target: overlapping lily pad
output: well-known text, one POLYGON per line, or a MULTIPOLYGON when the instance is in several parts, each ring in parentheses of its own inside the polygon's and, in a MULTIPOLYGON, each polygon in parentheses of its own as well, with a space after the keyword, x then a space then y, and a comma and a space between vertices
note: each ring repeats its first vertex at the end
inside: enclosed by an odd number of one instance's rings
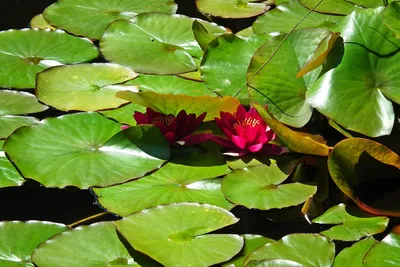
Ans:
POLYGON ((66 230, 67 229, 65 225, 49 222, 29 221, 25 222, 13 221, 7 222, 0 222, 0 265, 6 267, 32 267, 34 266, 31 260, 31 254, 38 245, 53 236, 66 230))
POLYGON ((392 30, 396 34, 397 38, 400 38, 400 3, 395 1, 394 1, 386 7, 384 12, 383 13, 383 18, 382 20, 384 24, 392 30))
POLYGON ((60 110, 66 111, 71 110, 91 111, 118 107, 122 104, 128 102, 114 96, 117 92, 127 90, 138 92, 139 90, 137 86, 120 84, 136 77, 138 75, 130 69, 116 64, 102 64, 84 64, 54 67, 42 72, 37 75, 36 90, 36 94, 39 100, 60 110))
POLYGON ((51 24, 74 34, 83 36, 94 39, 99 39, 109 24, 114 21, 119 20, 129 20, 140 13, 151 12, 176 13, 177 6, 173 0, 148 0, 144 1, 138 0, 121 0, 117 1, 107 0, 100 1, 94 0, 61 0, 48 7, 44 12, 44 16, 51 24))
POLYGON ((244 18, 256 16, 261 14, 268 10, 269 6, 262 2, 250 0, 242 0, 238 1, 230 0, 196 0, 197 7, 200 11, 211 15, 220 17, 225 18, 244 18))
MULTIPOLYGON (((116 21, 109 26, 102 37, 100 44, 100 49, 106 59, 132 68, 137 72, 141 73, 156 74, 171 74, 188 72, 196 70, 196 65, 192 57, 201 58, 203 53, 195 38, 191 29, 194 19, 180 15, 170 15, 159 13, 144 13, 140 14, 130 21, 116 21)), ((225 28, 203 21, 198 20, 212 33, 217 32, 225 32, 225 28)))
MULTIPOLYGON (((332 239, 346 241, 357 241, 363 237, 369 236, 383 232, 386 228, 388 224, 389 220, 387 217, 372 217, 362 213, 355 216, 348 213, 344 204, 340 204, 327 210, 324 214, 313 220, 314 223, 325 224, 336 224, 338 225, 320 233, 332 239)), ((355 212, 354 208, 352 212, 355 212)))
POLYGON ((130 255, 119 239, 114 224, 107 222, 91 224, 90 226, 83 226, 64 232, 59 235, 55 236, 39 246, 32 255, 33 262, 38 266, 45 267, 63 267, 67 266, 71 267, 94 266, 139 266, 130 255))
POLYGON ((3 144, 4 144, 4 140, 0 140, 0 188, 4 187, 13 186, 18 186, 22 185, 25 180, 24 179, 18 172, 15 168, 9 161, 6 156, 2 148, 3 144))
POLYGON ((143 106, 131 103, 128 104, 123 106, 115 109, 100 111, 100 113, 109 118, 111 118, 122 124, 130 125, 132 126, 136 125, 136 122, 133 117, 134 112, 137 111, 143 113, 145 112, 146 108, 143 106))
POLYGON ((158 261, 165 266, 208 266, 229 260, 240 251, 243 245, 243 239, 239 235, 229 234, 206 234, 229 225, 236 223, 239 220, 229 212, 221 208, 205 204, 203 205, 195 203, 180 203, 156 207, 132 214, 114 223, 117 228, 135 249, 148 255, 158 261))
POLYGON ((61 31, 50 31, 25 29, 23 30, 12 30, 0 32, 0 87, 21 88, 35 88, 35 78, 36 74, 49 67, 55 65, 70 63, 77 63, 90 61, 99 55, 98 49, 88 40, 72 36, 61 31))
POLYGON ((337 30, 341 32, 345 43, 344 55, 339 66, 327 72, 311 86, 307 93, 307 100, 313 107, 345 128, 354 131, 373 137, 391 134, 395 117, 391 100, 400 104, 400 95, 398 90, 400 83, 397 74, 400 70, 400 52, 399 54, 400 40, 396 38, 393 32, 382 23, 382 16, 383 8, 378 8, 355 12, 346 18, 337 30))
MULTIPOLYGON (((299 0, 302 5, 309 9, 310 9, 316 6, 315 11, 327 14, 346 15, 347 15, 353 12, 353 11, 362 9, 362 7, 354 4, 355 0, 351 1, 333 0, 326 0, 322 1, 317 7, 316 4, 320 1, 318 0, 299 0)), ((366 2, 366 0, 361 1, 366 2)), ((375 1, 377 0, 373 0, 371 1, 375 1)))
POLYGON ((39 14, 32 18, 32 19, 30 22, 30 27, 33 29, 46 29, 55 30, 56 28, 52 26, 44 19, 43 14, 39 14))
POLYGON ((25 116, 3 115, 5 116, 0 116, 0 139, 5 139, 17 129, 23 126, 29 126, 38 122, 39 122, 39 120, 33 117, 27 116, 25 116))
POLYGON ((15 91, 7 90, 0 90, 0 115, 13 115, 33 113, 44 111, 48 108, 44 105, 40 104, 34 95, 24 92, 15 91))
POLYGON ((369 251, 371 247, 377 243, 377 241, 372 237, 368 237, 352 245, 351 247, 343 249, 336 257, 334 263, 333 267, 340 267, 344 266, 349 267, 361 267, 365 266, 363 260, 365 256, 365 254, 369 251))
POLYGON ((64 187, 69 185, 73 185, 83 189, 91 186, 107 186, 141 176, 150 171, 160 167, 169 156, 169 145, 157 128, 146 126, 134 126, 120 133, 120 124, 107 119, 96 113, 78 113, 44 120, 38 124, 20 129, 7 139, 3 148, 25 177, 34 179, 46 186, 64 187))
POLYGON ((382 241, 372 246, 371 248, 365 256, 363 260, 363 266, 367 267, 384 266, 391 267, 395 267, 400 265, 400 235, 392 233, 385 237, 382 241))

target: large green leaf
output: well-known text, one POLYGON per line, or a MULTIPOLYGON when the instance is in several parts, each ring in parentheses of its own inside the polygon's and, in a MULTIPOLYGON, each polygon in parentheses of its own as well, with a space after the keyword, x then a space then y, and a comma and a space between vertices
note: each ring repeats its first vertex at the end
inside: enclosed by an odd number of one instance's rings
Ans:
POLYGON ((368 267, 382 266, 389 267, 393 267, 400 266, 400 235, 392 233, 385 237, 382 241, 374 245, 368 252, 365 256, 363 260, 363 266, 368 267))
POLYGON ((9 161, 3 151, 2 147, 4 143, 4 140, 0 140, 0 188, 4 187, 13 186, 18 186, 22 185, 25 180, 24 179, 9 161))
MULTIPOLYGON (((100 44, 100 48, 102 53, 106 59, 132 68, 137 72, 141 73, 160 74, 171 74, 187 72, 196 70, 196 65, 192 57, 201 58, 203 53, 195 38, 191 29, 194 19, 181 15, 171 15, 159 13, 144 13, 137 16, 130 21, 116 21, 109 26, 102 37, 100 44)), ((202 24, 211 32, 225 32, 225 29, 214 24, 202 21, 202 24)))
POLYGON ((114 224, 107 222, 103 222, 86 226, 82 226, 62 233, 62 234, 55 236, 39 246, 32 254, 33 261, 37 266, 44 267, 59 267, 106 266, 139 266, 129 254, 127 250, 119 239, 114 224))
POLYGON ((133 214, 114 223, 117 228, 135 249, 144 253, 157 260, 165 266, 208 266, 229 260, 240 251, 243 245, 243 241, 242 237, 232 234, 205 234, 235 223, 239 220, 224 209, 210 205, 193 203, 180 203, 156 207, 133 214))
POLYGON ((55 65, 70 63, 77 63, 89 61, 95 58, 99 55, 98 49, 88 40, 75 37, 60 31, 51 31, 23 29, 25 30, 12 30, 0 32, 0 87, 23 88, 35 88, 35 78, 36 74, 49 67, 55 65))
POLYGON ((4 139, 6 138, 13 132, 17 129, 23 126, 28 126, 36 123, 40 121, 39 120, 33 117, 27 116, 25 116, 3 115, 5 116, 0 116, 0 139, 4 139))
POLYGON ((336 257, 334 263, 333 267, 344 267, 342 266, 351 267, 362 267, 364 266, 363 261, 364 256, 377 241, 372 237, 368 237, 352 245, 351 247, 343 249, 336 257))
POLYGON ((94 39, 99 39, 109 24, 114 21, 119 20, 128 20, 140 13, 149 12, 175 13, 177 6, 173 0, 121 0, 117 1, 111 0, 60 0, 47 8, 44 12, 44 16, 51 24, 74 34, 83 36, 94 39))
POLYGON ((387 217, 372 217, 365 214, 357 214, 354 216, 348 213, 344 204, 340 204, 327 210, 324 214, 313 220, 313 223, 326 224, 336 224, 338 225, 326 230, 320 233, 330 238, 335 240, 350 241, 356 241, 362 238, 362 237, 369 236, 383 232, 386 228, 388 224, 389 220, 387 217))
POLYGON ((220 17, 225 18, 244 18, 256 16, 261 14, 268 10, 269 7, 264 3, 256 3, 260 1, 246 0, 196 0, 197 7, 200 11, 211 15, 220 17))
POLYGON ((37 75, 36 88, 36 94, 39 100, 60 110, 66 111, 71 110, 91 111, 110 108, 115 108, 127 102, 115 96, 116 92, 125 90, 138 91, 138 87, 120 84, 134 78, 138 75, 130 69, 116 64, 102 64, 96 63, 94 64, 84 64, 65 66, 54 67, 42 72, 37 75))
POLYGON ((397 38, 400 38, 400 2, 395 1, 386 7, 384 13, 383 11, 383 16, 382 20, 384 24, 388 27, 394 32, 395 32, 397 38))
POLYGON ((49 108, 39 103, 34 95, 24 92, 15 91, 7 90, 0 90, 0 115, 11 115, 24 114, 40 112, 45 110, 49 108))
POLYGON ((43 14, 39 14, 32 18, 32 19, 30 22, 30 27, 33 29, 44 29, 55 30, 55 27, 52 26, 44 19, 43 14))
MULTIPOLYGON (((314 9, 315 11, 328 14, 345 15, 347 15, 356 10, 360 10, 362 7, 351 3, 355 1, 355 0, 350 1, 340 0, 324 0, 314 9)), ((313 8, 319 1, 320 0, 299 0, 301 4, 309 9, 313 8)), ((364 1, 364 2, 370 0, 361 0, 364 1)))
MULTIPOLYGON (((378 197, 383 197, 377 192, 374 193, 374 188, 373 183, 376 181, 377 185, 394 179, 399 180, 400 157, 395 153, 385 146, 370 140, 361 138, 348 138, 338 143, 333 149, 328 159, 328 163, 329 171, 334 181, 341 190, 361 207, 369 212, 376 214, 400 216, 400 207, 397 201, 391 202, 387 201, 381 204, 372 202, 367 203, 365 198, 369 195, 374 195, 378 197), (362 187, 367 188, 367 192, 363 192, 362 187)), ((386 187, 396 193, 396 188, 386 187)))
POLYGON ((40 123, 29 127, 21 128, 8 138, 4 145, 4 149, 10 158, 14 162, 25 177, 34 179, 46 186, 64 187, 70 185, 85 188, 92 186, 107 186, 141 176, 150 171, 160 167, 169 156, 169 145, 157 128, 146 126, 134 126, 120 133, 120 124, 109 120, 96 113, 79 113, 44 120, 40 123))
POLYGON ((13 221, 9 222, 0 222, 0 265, 3 267, 34 267, 33 263, 31 263, 31 254, 38 245, 53 236, 66 230, 66 225, 48 222, 30 221, 25 222, 13 221))
POLYGON ((168 94, 164 95, 151 92, 145 92, 135 93, 127 91, 117 93, 117 97, 131 101, 133 103, 152 108, 155 111, 165 114, 170 114, 177 115, 181 110, 185 110, 188 114, 193 113, 197 115, 197 116, 204 112, 208 112, 205 121, 213 120, 220 115, 220 111, 228 112, 232 113, 236 111, 237 107, 240 103, 236 98, 230 97, 224 97, 220 98, 208 96, 203 96, 193 97, 185 95, 176 95, 168 94))
MULTIPOLYGON (((251 260, 277 260, 279 259, 291 261, 297 263, 294 267, 299 265, 307 267, 329 267, 332 265, 335 253, 334 244, 327 238, 317 234, 290 234, 277 241, 266 244, 265 246, 258 249, 247 258, 246 257, 245 264, 246 264, 251 260)), ((282 265, 271 265, 274 266, 292 266, 284 262, 282 265)))
MULTIPOLYGON (((299 4, 298 0, 292 0, 287 3, 280 4, 274 9, 258 17, 252 26, 255 33, 266 34, 275 33, 288 33, 309 11, 300 4, 299 4)), ((342 19, 342 17, 322 14, 313 12, 302 21, 300 25, 296 27, 297 30, 301 29, 312 28, 324 28, 329 29, 333 25, 342 19)))
POLYGON ((234 205, 226 200, 221 190, 221 179, 211 179, 227 174, 230 170, 226 164, 223 155, 217 152, 197 154, 197 153, 177 162, 170 162, 154 173, 134 181, 123 184, 101 189, 93 189, 97 195, 99 203, 108 210, 122 216, 148 208, 157 206, 163 204, 168 204, 180 202, 197 202, 219 206, 226 209, 231 209, 234 205))
POLYGON ((395 37, 393 32, 382 23, 382 16, 383 8, 378 8, 355 12, 346 18, 337 30, 342 33, 345 45, 344 54, 341 62, 338 67, 330 70, 313 84, 307 93, 307 101, 322 113, 347 129, 355 131, 372 137, 391 134, 395 117, 391 100, 400 104, 400 81, 397 75, 400 71, 400 55, 399 50, 400 40, 395 37))
POLYGON ((137 111, 144 113, 146 109, 144 106, 139 105, 131 103, 128 104, 123 106, 115 109, 100 111, 100 113, 109 118, 111 118, 122 124, 125 124, 133 126, 137 124, 133 117, 134 112, 137 111))
POLYGON ((285 36, 281 35, 276 37, 265 44, 256 52, 251 61, 247 75, 248 80, 255 76, 248 84, 248 90, 251 100, 263 104, 268 104, 269 109, 276 119, 284 123, 294 127, 302 127, 308 122, 312 114, 312 108, 305 98, 306 91, 314 82, 317 79, 322 67, 319 67, 300 78, 296 78, 296 75, 303 66, 309 59, 320 43, 331 32, 321 29, 302 29, 291 34, 268 64, 259 73, 258 71, 269 58, 276 48, 282 41, 285 36))
POLYGON ((226 198, 233 203, 250 208, 255 208, 263 210, 267 210, 277 208, 283 208, 300 204, 307 200, 311 196, 315 194, 317 189, 316 186, 307 185, 299 183, 280 184, 287 178, 293 167, 279 166, 276 162, 271 160, 271 165, 261 165, 247 168, 240 170, 236 170, 223 178, 222 189, 226 198))

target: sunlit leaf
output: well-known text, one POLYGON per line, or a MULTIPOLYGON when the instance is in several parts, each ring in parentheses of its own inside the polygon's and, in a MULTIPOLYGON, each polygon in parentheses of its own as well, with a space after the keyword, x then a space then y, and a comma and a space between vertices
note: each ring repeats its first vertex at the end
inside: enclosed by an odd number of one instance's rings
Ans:
POLYGON ((145 210, 128 216, 114 223, 119 231, 135 249, 144 253, 157 260, 165 266, 208 266, 229 260, 240 251, 243 245, 243 238, 237 235, 231 234, 206 234, 229 225, 236 223, 238 219, 224 209, 210 205, 193 203, 180 203, 161 206, 145 210))
POLYGON ((13 186, 18 186, 22 185, 25 180, 24 179, 18 172, 15 168, 9 161, 6 156, 2 148, 3 144, 4 144, 4 140, 0 140, 0 188, 4 187, 13 186))
POLYGON ((23 126, 28 126, 36 123, 40 121, 39 120, 33 117, 27 116, 25 116, 3 115, 5 116, 0 116, 0 139, 4 139, 6 138, 17 129, 23 126))
POLYGON ((351 247, 343 249, 336 257, 334 263, 333 267, 340 267, 344 266, 349 267, 362 267, 364 266, 363 261, 365 255, 370 249, 373 245, 377 243, 377 241, 372 237, 368 237, 352 245, 351 247))
POLYGON ((33 29, 37 28, 40 29, 46 29, 55 30, 56 28, 52 26, 44 19, 43 14, 39 14, 32 18, 32 19, 30 22, 30 27, 33 29))
MULTIPOLYGON (((351 3, 355 1, 355 0, 351 1, 335 0, 324 0, 314 9, 315 11, 328 14, 345 15, 347 15, 356 10, 359 10, 363 8, 361 7, 351 3)), ((299 0, 302 5, 309 9, 313 8, 319 1, 320 0, 299 0)), ((361 0, 364 1, 366 0, 361 0)))
POLYGON ((0 90, 0 115, 11 115, 26 114, 40 112, 46 110, 48 107, 39 103, 34 95, 24 92, 15 91, 7 90, 0 90))
POLYGON ((382 241, 372 246, 371 248, 365 256, 363 260, 363 266, 368 267, 382 266, 389 267, 395 267, 400 265, 400 235, 392 233, 385 237, 382 241))
POLYGON ((268 10, 269 7, 264 3, 256 3, 260 1, 246 0, 238 0, 240 1, 232 0, 196 0, 196 4, 198 9, 202 12, 215 16, 226 18, 244 18, 256 16, 261 14, 268 10))
POLYGON ((123 106, 115 109, 100 111, 100 113, 109 118, 111 118, 122 124, 125 124, 133 126, 137 124, 133 117, 134 112, 137 111, 143 113, 144 113, 146 109, 144 106, 138 105, 131 103, 128 104, 123 106))
POLYGON ((400 2, 393 1, 393 2, 386 7, 384 13, 383 11, 383 15, 382 22, 394 32, 395 32, 397 38, 400 38, 400 2))

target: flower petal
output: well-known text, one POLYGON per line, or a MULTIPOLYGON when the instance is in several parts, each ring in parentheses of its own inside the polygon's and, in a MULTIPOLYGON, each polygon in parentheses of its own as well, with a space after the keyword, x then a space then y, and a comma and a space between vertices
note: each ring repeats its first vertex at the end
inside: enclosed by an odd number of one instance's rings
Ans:
POLYGON ((234 144, 238 147, 242 149, 244 149, 246 146, 247 141, 246 138, 240 136, 234 135, 233 135, 231 139, 234 144))
POLYGON ((236 148, 236 147, 229 139, 213 134, 209 137, 209 141, 210 140, 216 143, 218 143, 217 144, 227 148, 236 148))
POLYGON ((151 124, 151 120, 150 122, 149 119, 147 115, 137 111, 135 111, 133 116, 135 120, 138 125, 145 124, 151 124))
POLYGON ((253 145, 248 148, 249 150, 250 151, 254 153, 260 151, 263 147, 264 144, 262 143, 257 144, 253 145))

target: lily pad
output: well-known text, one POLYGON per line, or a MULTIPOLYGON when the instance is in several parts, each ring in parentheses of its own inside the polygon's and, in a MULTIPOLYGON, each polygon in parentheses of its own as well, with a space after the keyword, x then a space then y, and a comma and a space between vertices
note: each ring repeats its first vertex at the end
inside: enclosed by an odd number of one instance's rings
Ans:
POLYGON ((336 257, 334 263, 333 267, 340 267, 344 266, 349 267, 362 267, 364 266, 363 261, 365 254, 369 251, 371 247, 377 243, 377 241, 372 237, 368 237, 352 245, 351 247, 343 249, 336 257))
POLYGON ((244 266, 249 267, 281 267, 285 266, 296 267, 304 267, 304 265, 297 263, 293 261, 280 259, 269 259, 267 260, 252 260, 247 264, 244 266))
POLYGON ((263 210, 267 210, 277 208, 283 208, 297 205, 302 203, 317 192, 317 187, 299 183, 280 184, 287 178, 292 169, 286 169, 280 166, 275 162, 271 160, 270 166, 262 165, 247 168, 240 170, 236 170, 224 177, 222 183, 222 189, 226 198, 233 203, 244 206, 248 208, 255 208, 263 210))
POLYGON ((127 102, 115 96, 116 92, 127 90, 138 92, 138 86, 129 85, 120 84, 136 77, 138 75, 130 69, 116 64, 102 64, 97 63, 93 64, 84 64, 54 67, 44 71, 37 75, 36 90, 36 94, 39 100, 60 110, 66 111, 71 110, 91 111, 118 107, 122 104, 127 102))
POLYGON ((4 140, 0 140, 0 188, 4 187, 13 186, 19 186, 23 184, 25 180, 8 160, 2 148, 3 144, 4 144, 4 140))
POLYGON ((131 103, 128 104, 123 106, 115 109, 110 110, 100 111, 100 113, 109 118, 111 118, 122 124, 125 124, 133 126, 137 124, 133 117, 134 112, 137 111, 143 113, 147 110, 144 106, 138 105, 131 103))
MULTIPOLYGON (((171 15, 159 13, 144 13, 138 15, 130 21, 117 21, 112 23, 107 29, 100 42, 100 50, 107 60, 126 66, 133 68, 136 72, 152 74, 171 74, 188 72, 196 70, 196 65, 192 57, 201 58, 203 52, 196 41, 191 29, 194 19, 181 15, 171 15), (151 54, 151 60, 148 59, 151 54)), ((224 28, 211 23, 199 20, 211 33, 218 32, 225 32, 224 28)))
POLYGON ((49 67, 55 65, 77 63, 86 62, 96 58, 99 54, 97 47, 87 39, 83 39, 69 35, 62 31, 50 31, 25 29, 23 30, 12 30, 0 32, 0 87, 21 88, 35 88, 35 78, 36 74, 49 67))
MULTIPOLYGON (((282 238, 281 240, 269 243, 253 252, 250 256, 245 259, 245 264, 252 260, 279 260, 277 259, 285 260, 283 266, 291 266, 293 265, 285 265, 287 260, 297 263, 293 266, 315 267, 328 267, 332 265, 335 253, 335 244, 327 238, 317 234, 291 234, 282 238)), ((275 267, 280 265, 271 265, 275 267)))
POLYGON ((218 117, 221 111, 232 113, 236 111, 237 107, 240 103, 236 98, 230 97, 224 97, 220 98, 208 96, 203 96, 193 97, 185 95, 158 94, 153 92, 147 92, 133 93, 128 91, 125 91, 117 93, 117 97, 131 101, 133 103, 152 108, 155 111, 165 114, 172 114, 176 116, 181 110, 185 110, 188 114, 193 113, 198 116, 204 112, 208 112, 204 121, 214 120, 215 117, 218 117), (164 104, 168 102, 168 105, 164 104))
POLYGON ((3 148, 24 176, 38 181, 48 187, 52 186, 60 188, 71 185, 81 188, 87 188, 91 186, 107 186, 141 176, 150 171, 160 167, 169 156, 169 148, 168 143, 156 127, 142 126, 134 126, 120 133, 120 124, 109 120, 96 113, 78 113, 55 118, 45 119, 41 123, 20 129, 7 139, 3 148))
POLYGON ((8 137, 10 135, 17 129, 23 126, 29 126, 37 123, 39 120, 33 117, 27 116, 26 116, 25 116, 3 115, 5 116, 0 116, 0 139, 4 139, 8 137))
POLYGON ((32 19, 30 22, 30 27, 33 29, 46 29, 55 30, 56 28, 52 26, 47 22, 43 16, 43 14, 39 14, 32 18, 32 19))
POLYGON ((32 254, 33 261, 37 266, 46 267, 63 267, 67 266, 71 267, 94 266, 139 266, 129 254, 127 250, 119 239, 114 224, 107 222, 103 222, 87 226, 83 226, 64 232, 59 235, 55 236, 39 246, 32 254))
MULTIPOLYGON (((324 0, 314 9, 315 11, 327 14, 343 15, 347 15, 353 12, 354 11, 363 9, 361 8, 363 7, 353 4, 354 0, 353 1, 333 0, 324 0)), ((317 4, 319 0, 299 0, 302 5, 309 9, 311 9, 317 4)), ((365 2, 367 0, 361 0, 365 2)))
POLYGON ((348 213, 344 204, 340 204, 327 210, 324 214, 313 220, 313 223, 326 224, 336 224, 338 225, 326 230, 320 233, 330 238, 335 240, 350 241, 357 241, 363 237, 369 236, 383 232, 386 228, 388 224, 389 220, 387 217, 373 217, 366 214, 357 214, 357 216, 354 216, 348 213))
POLYGON ((382 20, 384 24, 394 32, 395 32, 397 38, 400 38, 400 3, 395 1, 394 1, 387 6, 384 11, 382 20))
MULTIPOLYGON (((309 11, 298 2, 298 0, 292 0, 286 3, 282 3, 272 10, 258 17, 252 26, 255 33, 266 34, 288 33, 309 11)), ((343 19, 343 17, 323 14, 312 12, 296 27, 297 30, 309 28, 321 28, 328 29, 334 25, 334 24, 343 19)))
POLYGON ((385 237, 382 241, 372 246, 371 248, 365 256, 363 260, 363 266, 368 267, 382 266, 389 267, 395 267, 400 265, 400 235, 392 233, 385 237))
POLYGON ((243 245, 243 238, 238 235, 230 234, 205 234, 235 223, 239 220, 229 212, 221 208, 205 204, 189 203, 180 203, 155 207, 128 216, 114 223, 119 231, 135 249, 148 255, 158 261, 165 266, 208 266, 229 260, 240 251, 243 245))
POLYGON ((40 112, 46 110, 48 107, 39 103, 34 95, 29 93, 16 91, 6 90, 0 90, 0 115, 13 115, 33 113, 40 112))
POLYGON ((244 18, 253 17, 262 14, 270 8, 265 3, 249 0, 196 0, 196 4, 198 9, 202 12, 215 16, 225 18, 244 18))
POLYGON ((22 222, 16 221, 10 221, 8 222, 0 222, 0 265, 6 267, 32 267, 34 266, 31 260, 31 254, 38 245, 51 237, 64 231, 67 229, 65 225, 56 223, 33 221, 22 222))
POLYGON ((251 61, 247 74, 248 86, 248 90, 251 100, 263 104, 267 104, 271 113, 280 121, 294 127, 302 127, 308 122, 312 114, 312 106, 305 100, 306 91, 315 81, 318 77, 322 67, 319 67, 298 79, 296 75, 299 71, 312 56, 320 43, 331 32, 321 29, 304 29, 292 33, 283 44, 275 55, 263 69, 262 67, 269 59, 276 48, 282 41, 285 35, 279 35, 263 45, 254 55, 251 61))
POLYGON ((159 170, 152 174, 131 182, 106 188, 94 189, 100 204, 108 210, 122 216, 148 208, 157 206, 163 204, 168 204, 180 202, 196 202, 214 205, 230 210, 234 205, 226 200, 221 190, 221 179, 212 179, 226 174, 231 171, 225 163, 223 155, 218 152, 212 152, 210 153, 196 154, 174 163, 169 162, 159 170))
POLYGON ((313 107, 345 128, 354 131, 373 137, 391 134, 395 118, 392 104, 390 99, 400 104, 400 95, 398 90, 400 83, 397 74, 400 70, 400 54, 398 50, 400 40, 396 38, 393 32, 382 23, 383 7, 354 12, 343 20, 342 24, 337 28, 344 40, 345 45, 344 54, 340 64, 335 68, 328 71, 311 86, 307 93, 307 100, 313 107))
POLYGON ((48 7, 44 12, 44 16, 51 24, 74 34, 83 36, 94 39, 99 39, 109 24, 114 21, 119 20, 129 20, 140 13, 149 12, 175 13, 178 7, 173 0, 148 0, 144 1, 138 0, 118 0, 120 1, 106 0, 101 1, 93 0, 61 0, 48 7))

